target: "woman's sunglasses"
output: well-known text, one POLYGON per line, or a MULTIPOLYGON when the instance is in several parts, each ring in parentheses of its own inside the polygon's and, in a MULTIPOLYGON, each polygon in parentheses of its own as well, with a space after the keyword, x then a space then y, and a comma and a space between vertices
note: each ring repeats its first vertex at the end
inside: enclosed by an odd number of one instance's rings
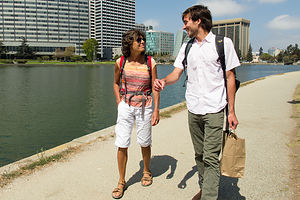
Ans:
POLYGON ((139 43, 141 43, 142 39, 145 43, 146 41, 146 39, 141 37, 139 37, 135 40, 139 43))

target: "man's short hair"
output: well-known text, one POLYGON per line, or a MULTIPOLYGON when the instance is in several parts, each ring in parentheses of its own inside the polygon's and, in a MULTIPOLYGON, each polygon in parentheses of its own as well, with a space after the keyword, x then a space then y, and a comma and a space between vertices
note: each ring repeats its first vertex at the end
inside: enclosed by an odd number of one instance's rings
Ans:
POLYGON ((184 17, 188 14, 192 15, 191 16, 192 21, 196 21, 199 19, 201 20, 201 24, 200 25, 205 31, 210 32, 210 29, 211 31, 213 25, 212 24, 212 18, 210 10, 205 6, 201 5, 195 5, 185 10, 182 15, 182 20, 184 20, 184 17))

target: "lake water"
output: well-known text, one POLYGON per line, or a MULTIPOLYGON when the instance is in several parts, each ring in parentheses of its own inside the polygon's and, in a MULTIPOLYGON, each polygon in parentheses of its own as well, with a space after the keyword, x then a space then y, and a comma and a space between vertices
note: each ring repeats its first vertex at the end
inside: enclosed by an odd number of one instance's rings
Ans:
MULTIPOLYGON (((113 65, 75 65, 71 66, 67 65, 36 65, 32 66, 26 65, 22 66, 6 65, 0 65, 0 72, 0 167, 7 164, 39 152, 42 148, 45 150, 70 141, 73 139, 110 126, 115 124, 116 120, 116 105, 112 87, 113 79, 113 65)), ((300 66, 264 65, 243 65, 237 69, 237 76, 242 82, 274 74, 300 70, 300 66)), ((183 75, 178 83, 167 87, 161 94, 161 100, 160 107, 163 108, 184 101, 185 88, 182 87, 185 78, 183 75)), ((158 65, 158 77, 162 78, 173 70, 173 66, 163 65, 158 65)))

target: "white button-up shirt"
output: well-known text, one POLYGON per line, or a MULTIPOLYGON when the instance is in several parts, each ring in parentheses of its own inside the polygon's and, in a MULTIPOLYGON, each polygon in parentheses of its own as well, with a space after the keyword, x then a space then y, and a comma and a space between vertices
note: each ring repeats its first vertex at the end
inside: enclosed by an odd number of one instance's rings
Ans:
MULTIPOLYGON (((226 105, 226 91, 224 85, 223 73, 220 62, 217 63, 218 55, 215 44, 215 36, 211 31, 200 43, 195 39, 187 58, 187 72, 188 78, 185 97, 186 97, 187 107, 191 113, 203 115, 209 113, 216 113, 222 110, 226 105)), ((224 37, 224 49, 225 57, 226 71, 230 70, 240 65, 239 60, 236 53, 231 39, 224 37)), ((184 43, 181 48, 173 66, 183 69, 182 61, 185 56, 185 48, 188 43, 184 43)))

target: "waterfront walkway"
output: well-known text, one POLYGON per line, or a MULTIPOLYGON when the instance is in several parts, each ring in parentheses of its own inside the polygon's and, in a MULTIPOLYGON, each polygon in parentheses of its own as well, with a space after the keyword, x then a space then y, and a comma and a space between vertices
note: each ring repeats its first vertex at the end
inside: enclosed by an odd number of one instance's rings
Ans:
MULTIPOLYGON (((246 139, 247 154, 245 176, 240 179, 221 177, 220 190, 220 199, 228 199, 271 200, 291 199, 292 190, 288 187, 290 165, 289 158, 290 151, 287 145, 291 134, 296 125, 292 118, 292 104, 288 103, 291 99, 295 88, 300 82, 300 72, 292 72, 282 75, 275 75, 241 87, 237 94, 236 111, 240 124, 237 130, 239 136, 246 139)), ((72 156, 69 160, 55 163, 51 166, 40 169, 28 176, 22 176, 0 190, 0 200, 107 200, 111 199, 111 192, 117 183, 118 177, 116 158, 116 149, 114 145, 114 138, 105 136, 106 140, 100 139, 84 147, 83 151, 72 156)), ((136 143, 135 133, 133 135, 132 144, 129 150, 129 156, 126 179, 129 186, 122 200, 138 200, 142 199, 155 200, 164 199, 168 200, 179 199, 191 199, 198 190, 196 169, 193 157, 193 149, 187 125, 187 110, 174 114, 170 118, 161 120, 160 124, 153 128, 153 141, 151 169, 154 177, 154 183, 149 187, 142 187, 140 183, 142 169, 140 149, 136 143)))

